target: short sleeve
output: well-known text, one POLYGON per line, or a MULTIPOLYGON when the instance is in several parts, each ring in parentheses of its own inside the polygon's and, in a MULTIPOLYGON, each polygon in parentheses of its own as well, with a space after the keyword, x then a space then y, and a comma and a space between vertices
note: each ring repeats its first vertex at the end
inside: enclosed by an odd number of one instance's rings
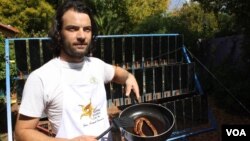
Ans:
POLYGON ((113 79, 115 71, 114 68, 114 66, 106 63, 104 63, 104 82, 107 83, 111 81, 113 79))
POLYGON ((23 91, 21 104, 19 109, 19 113, 27 116, 34 117, 41 117, 45 108, 44 96, 43 89, 43 84, 41 80, 38 76, 33 73, 31 73, 25 83, 23 91))

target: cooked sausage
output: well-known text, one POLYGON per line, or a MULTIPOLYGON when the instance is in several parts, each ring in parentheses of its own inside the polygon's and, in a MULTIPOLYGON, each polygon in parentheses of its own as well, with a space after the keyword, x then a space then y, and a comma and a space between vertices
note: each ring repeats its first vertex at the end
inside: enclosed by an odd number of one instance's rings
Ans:
POLYGON ((143 124, 143 120, 141 119, 137 120, 139 121, 137 127, 137 134, 141 136, 147 136, 143 133, 142 128, 143 124))
POLYGON ((142 133, 143 120, 140 118, 139 118, 135 121, 135 125, 134 129, 135 133, 139 135, 144 133, 142 133))
POLYGON ((135 121, 134 132, 139 135, 142 136, 147 136, 143 133, 142 126, 143 128, 143 123, 146 122, 146 123, 151 130, 153 131, 153 135, 155 136, 159 134, 158 133, 156 129, 152 123, 146 118, 144 117, 139 117, 141 118, 137 118, 135 121))
POLYGON ((147 124, 153 132, 154 137, 155 136, 159 134, 158 133, 155 127, 154 126, 148 119, 144 118, 143 119, 147 124))
POLYGON ((138 119, 135 120, 134 132, 137 134, 139 134, 139 129, 140 131, 139 124, 141 124, 141 121, 139 117, 138 119))

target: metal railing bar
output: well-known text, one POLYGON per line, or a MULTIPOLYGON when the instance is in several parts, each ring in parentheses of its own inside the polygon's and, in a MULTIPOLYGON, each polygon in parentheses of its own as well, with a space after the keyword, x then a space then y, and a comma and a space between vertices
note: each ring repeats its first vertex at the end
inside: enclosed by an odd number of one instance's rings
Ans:
POLYGON ((8 141, 12 141, 13 140, 12 131, 11 109, 11 103, 10 86, 10 67, 9 50, 9 40, 5 40, 5 55, 6 71, 6 98, 7 102, 6 100, 7 114, 7 125, 8 137, 8 141))
POLYGON ((164 36, 176 36, 181 35, 177 33, 175 34, 133 34, 119 35, 98 35, 97 38, 101 37, 102 38, 110 38, 111 36, 111 38, 126 37, 150 37, 155 36, 153 37, 164 36))
MULTIPOLYGON (((151 37, 166 36, 176 36, 181 35, 177 33, 175 34, 134 34, 118 35, 98 35, 97 38, 113 38, 128 37, 151 37)), ((29 37, 25 38, 9 38, 7 39, 11 41, 14 40, 25 40, 29 39, 33 40, 38 39, 42 40, 51 39, 48 37, 34 37, 28 38, 29 37)))

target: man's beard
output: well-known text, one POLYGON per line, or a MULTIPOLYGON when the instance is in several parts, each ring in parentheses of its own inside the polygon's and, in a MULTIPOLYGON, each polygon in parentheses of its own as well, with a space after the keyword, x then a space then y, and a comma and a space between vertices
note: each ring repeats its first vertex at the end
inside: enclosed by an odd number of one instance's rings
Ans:
POLYGON ((71 45, 64 42, 62 48, 62 49, 66 55, 67 55, 72 58, 81 59, 89 53, 89 46, 91 45, 88 45, 84 52, 79 52, 71 46, 71 45))

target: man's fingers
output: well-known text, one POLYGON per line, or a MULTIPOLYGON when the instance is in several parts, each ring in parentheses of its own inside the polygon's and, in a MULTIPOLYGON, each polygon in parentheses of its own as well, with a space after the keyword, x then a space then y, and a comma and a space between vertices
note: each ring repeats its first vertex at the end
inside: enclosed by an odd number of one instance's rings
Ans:
POLYGON ((132 86, 126 86, 126 96, 129 96, 131 92, 132 86))
POLYGON ((127 86, 126 89, 126 96, 128 96, 129 97, 131 93, 131 91, 133 91, 137 99, 139 100, 140 98, 139 88, 135 88, 132 86, 127 86))
POLYGON ((133 88, 133 92, 134 92, 137 99, 138 101, 140 97, 139 88, 133 88))

